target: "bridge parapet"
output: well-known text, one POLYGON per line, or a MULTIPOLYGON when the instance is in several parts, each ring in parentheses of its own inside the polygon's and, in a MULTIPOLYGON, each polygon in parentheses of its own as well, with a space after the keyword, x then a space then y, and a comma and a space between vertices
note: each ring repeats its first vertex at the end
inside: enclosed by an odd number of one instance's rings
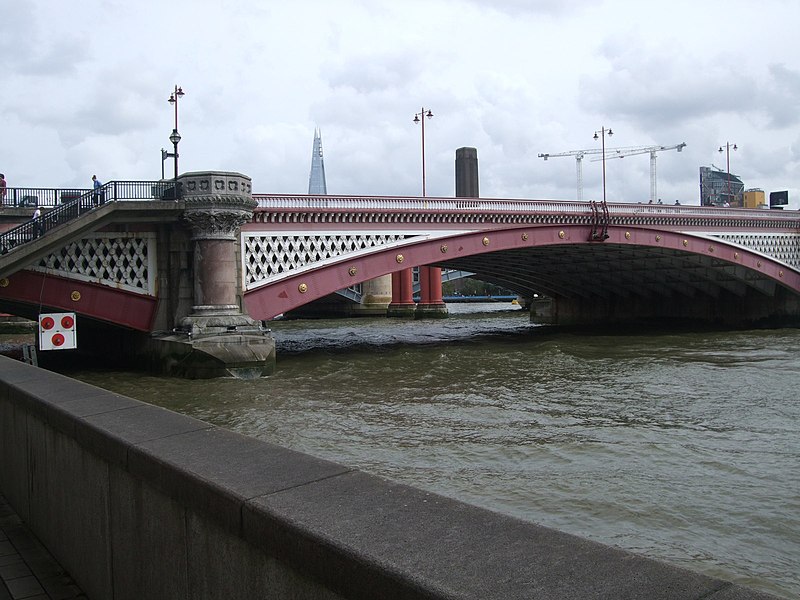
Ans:
MULTIPOLYGON (((255 194, 254 198, 258 207, 255 211, 254 221, 270 224, 300 222, 329 223, 420 223, 437 224, 492 223, 547 224, 562 223, 591 225, 594 215, 591 202, 498 199, 390 197, 284 195, 255 194)), ((690 228, 781 229, 800 233, 800 212, 673 205, 616 203, 608 205, 608 225, 651 226, 676 230, 690 228)))

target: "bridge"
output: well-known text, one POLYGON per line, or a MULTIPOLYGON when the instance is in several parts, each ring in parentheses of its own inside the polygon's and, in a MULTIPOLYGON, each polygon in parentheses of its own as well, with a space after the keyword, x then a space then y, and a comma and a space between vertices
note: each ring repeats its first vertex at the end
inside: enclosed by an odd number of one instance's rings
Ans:
POLYGON ((800 320, 800 212, 643 204, 468 198, 326 196, 253 194, 249 178, 238 173, 201 172, 184 174, 174 182, 110 182, 97 194, 88 190, 70 191, 70 195, 9 188, 12 197, 26 197, 25 207, 4 207, 0 220, 6 229, 0 236, 0 311, 35 319, 40 312, 76 311, 82 349, 122 355, 135 350, 134 362, 189 376, 213 376, 222 373, 256 377, 268 371, 275 352, 264 322, 358 284, 382 281, 385 314, 397 316, 440 316, 447 311, 441 297, 441 269, 457 269, 512 290, 531 306, 533 321, 565 325, 630 324, 675 322, 729 326, 796 325, 800 320), (421 302, 412 301, 411 267, 420 267, 421 302), (32 197, 44 208, 39 219, 32 220, 32 197), (549 301, 544 309, 532 299, 544 297, 549 301))
POLYGON ((796 297, 800 292, 800 216, 797 212, 640 204, 609 204, 605 215, 591 202, 438 198, 276 196, 256 194, 258 205, 253 220, 242 227, 245 272, 244 297, 249 314, 266 319, 357 282, 421 265, 472 272, 481 279, 501 285, 528 299, 541 294, 558 300, 559 308, 574 307, 568 314, 560 314, 561 322, 607 318, 626 321, 634 310, 638 316, 717 318, 753 298, 796 297))

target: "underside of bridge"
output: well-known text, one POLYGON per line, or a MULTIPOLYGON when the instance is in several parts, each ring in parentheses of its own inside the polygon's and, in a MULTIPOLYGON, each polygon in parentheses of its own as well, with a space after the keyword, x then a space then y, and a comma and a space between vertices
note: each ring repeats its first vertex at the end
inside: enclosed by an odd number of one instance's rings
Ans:
POLYGON ((764 274, 708 256, 667 248, 596 243, 575 245, 546 246, 479 254, 440 263, 442 267, 472 271, 479 278, 511 289, 527 300, 544 297, 549 302, 532 303, 532 319, 538 322, 568 325, 664 324, 668 321, 689 324, 701 322, 706 325, 735 326, 773 326, 800 325, 800 297, 764 274))

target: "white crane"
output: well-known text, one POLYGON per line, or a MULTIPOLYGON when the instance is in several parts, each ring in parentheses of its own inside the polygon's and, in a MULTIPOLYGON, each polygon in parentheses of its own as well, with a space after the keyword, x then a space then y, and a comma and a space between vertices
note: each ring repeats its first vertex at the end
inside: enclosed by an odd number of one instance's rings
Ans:
MULTIPOLYGON (((585 155, 592 154, 602 154, 603 150, 599 148, 594 148, 590 149, 576 150, 555 153, 539 153, 538 157, 542 158, 546 161, 552 157, 574 156, 576 160, 577 190, 577 200, 583 200, 583 194, 582 162, 585 155)), ((623 148, 606 149, 606 158, 610 157, 612 153, 631 152, 638 150, 644 150, 645 147, 621 147, 623 148)))
POLYGON ((587 149, 585 150, 578 150, 555 153, 542 153, 538 154, 538 157, 542 158, 546 161, 551 157, 575 156, 576 160, 577 184, 577 200, 583 200, 583 194, 582 161, 585 154, 602 154, 602 149, 587 149))
POLYGON ((660 151, 675 150, 680 153, 687 143, 681 143, 676 145, 666 146, 649 146, 637 148, 623 149, 615 149, 607 150, 605 156, 593 160, 595 161, 614 158, 623 158, 627 156, 650 153, 650 203, 657 203, 656 164, 656 153, 660 151))

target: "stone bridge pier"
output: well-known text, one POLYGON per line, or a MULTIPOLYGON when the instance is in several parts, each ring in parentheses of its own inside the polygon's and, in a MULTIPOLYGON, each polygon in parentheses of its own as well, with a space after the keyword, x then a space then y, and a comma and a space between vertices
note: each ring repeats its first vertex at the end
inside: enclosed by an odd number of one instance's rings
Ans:
POLYGON ((163 353, 172 373, 193 378, 228 376, 253 379, 274 371, 275 357, 274 341, 268 331, 243 311, 241 292, 241 267, 239 237, 241 226, 251 220, 257 203, 253 200, 250 177, 237 173, 209 171, 186 173, 178 179, 185 208, 182 220, 191 232, 189 247, 192 287, 190 309, 184 316, 180 307, 188 303, 173 303, 179 307, 175 320, 180 324, 168 335, 154 337, 154 349, 163 353), (170 362, 170 356, 176 354, 175 360, 170 362))

